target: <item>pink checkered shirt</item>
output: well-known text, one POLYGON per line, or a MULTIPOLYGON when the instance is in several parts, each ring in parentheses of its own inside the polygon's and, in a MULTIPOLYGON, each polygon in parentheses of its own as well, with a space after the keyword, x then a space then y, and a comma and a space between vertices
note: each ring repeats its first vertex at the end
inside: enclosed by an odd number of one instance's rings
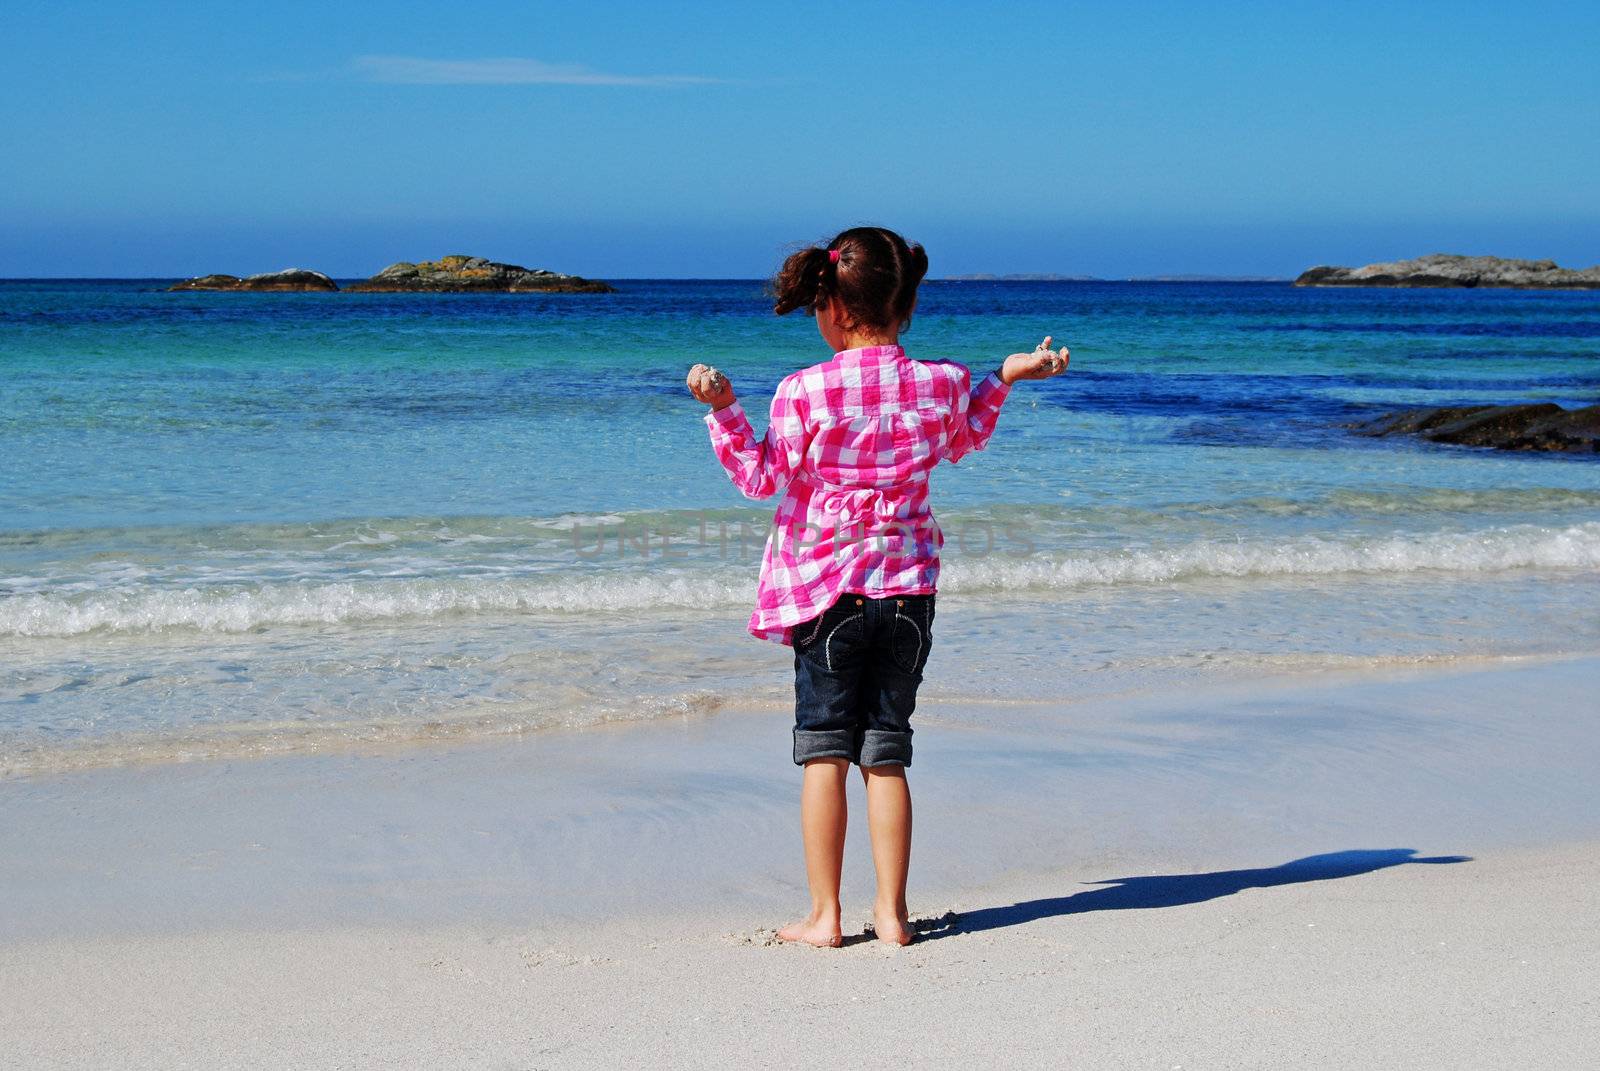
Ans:
POLYGON ((765 549, 750 632, 759 638, 792 645, 794 625, 817 618, 844 591, 876 597, 935 592, 943 535, 928 505, 928 476, 941 460, 955 461, 988 443, 1010 388, 993 372, 973 389, 969 369, 956 362, 911 360, 898 345, 855 348, 785 377, 775 392, 766 437, 758 439, 738 402, 705 416, 716 455, 738 490, 756 500, 784 490, 765 549))

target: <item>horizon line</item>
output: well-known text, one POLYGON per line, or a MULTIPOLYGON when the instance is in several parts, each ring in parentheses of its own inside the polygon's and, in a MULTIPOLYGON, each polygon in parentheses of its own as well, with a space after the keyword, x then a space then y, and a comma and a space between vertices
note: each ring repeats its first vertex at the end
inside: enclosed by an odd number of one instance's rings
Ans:
MULTIPOLYGON (((1173 273, 1121 276, 1014 273, 1008 274, 966 273, 924 278, 923 283, 982 282, 1124 283, 1129 282, 1219 282, 1262 283, 1293 282, 1294 276, 1212 273, 1173 273)), ((0 276, 0 283, 31 282, 148 282, 168 280, 181 281, 199 276, 166 273, 151 275, 62 275, 0 276)), ((681 276, 627 275, 585 276, 599 281, 644 282, 769 282, 773 276, 768 274, 755 276, 713 276, 699 275, 681 276)), ((366 282, 371 276, 327 275, 334 282, 366 282)), ((396 291, 396 293, 427 293, 431 291, 396 291)), ((436 293, 449 293, 453 291, 432 291, 436 293)))

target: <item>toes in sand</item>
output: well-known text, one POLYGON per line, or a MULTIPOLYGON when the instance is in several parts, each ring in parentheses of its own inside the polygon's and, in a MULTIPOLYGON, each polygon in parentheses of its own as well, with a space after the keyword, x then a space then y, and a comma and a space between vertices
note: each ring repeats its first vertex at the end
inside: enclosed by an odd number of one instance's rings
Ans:
POLYGON ((780 941, 807 944, 817 947, 838 947, 842 945, 842 932, 839 926, 820 921, 814 922, 807 920, 794 923, 779 930, 776 935, 780 941))

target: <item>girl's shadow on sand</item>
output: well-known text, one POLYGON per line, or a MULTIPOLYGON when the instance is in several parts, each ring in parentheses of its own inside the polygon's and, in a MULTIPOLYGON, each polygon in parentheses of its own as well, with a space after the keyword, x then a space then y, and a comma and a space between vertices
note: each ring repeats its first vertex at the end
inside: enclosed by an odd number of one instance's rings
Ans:
POLYGON ((1130 877, 1088 883, 1106 886, 1066 895, 916 920, 919 941, 1020 925, 1041 919, 1093 911, 1165 908, 1211 900, 1244 890, 1349 877, 1407 863, 1430 864, 1469 862, 1471 857, 1462 855, 1418 857, 1414 849, 1385 849, 1381 850, 1353 850, 1309 856, 1274 867, 1191 874, 1130 877))

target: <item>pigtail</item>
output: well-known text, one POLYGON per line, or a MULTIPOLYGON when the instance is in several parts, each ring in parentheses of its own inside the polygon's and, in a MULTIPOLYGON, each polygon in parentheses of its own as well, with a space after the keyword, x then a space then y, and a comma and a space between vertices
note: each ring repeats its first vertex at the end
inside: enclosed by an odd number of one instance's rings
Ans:
POLYGON ((838 301, 849 326, 887 331, 902 329, 909 323, 919 285, 928 271, 928 258, 922 246, 909 243, 895 232, 879 227, 856 227, 842 232, 823 245, 803 249, 787 257, 768 290, 775 299, 774 311, 780 315, 799 309, 814 311, 819 305, 838 301))
POLYGON ((929 265, 928 257, 923 247, 919 244, 911 243, 909 247, 909 262, 904 284, 914 293, 921 281, 925 278, 929 265))
POLYGON ((834 289, 828 276, 834 267, 828 250, 820 247, 810 247, 790 255, 784 262, 771 286, 771 294, 775 299, 774 312, 781 316, 798 309, 811 310, 834 289))
POLYGON ((928 270, 928 259, 924 248, 919 244, 911 243, 908 247, 899 287, 896 295, 895 304, 903 328, 909 324, 918 289, 928 270))

